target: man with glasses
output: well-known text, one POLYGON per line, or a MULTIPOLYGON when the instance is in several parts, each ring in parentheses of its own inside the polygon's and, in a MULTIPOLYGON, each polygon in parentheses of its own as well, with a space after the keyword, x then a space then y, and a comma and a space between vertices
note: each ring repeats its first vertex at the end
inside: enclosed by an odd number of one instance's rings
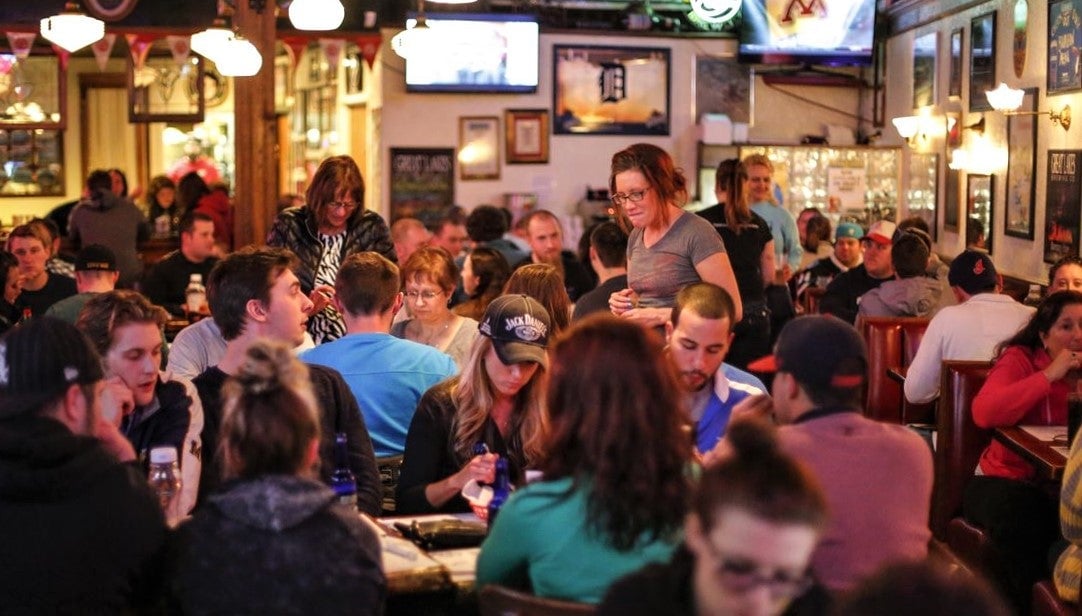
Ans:
POLYGON ((849 269, 833 278, 827 287, 820 304, 821 313, 834 315, 850 323, 854 323, 859 309, 860 296, 894 278, 891 251, 896 226, 893 222, 882 220, 871 225, 868 231, 860 241, 863 248, 863 263, 849 269))
POLYGON ((780 448, 810 468, 824 489, 832 516, 812 560, 816 578, 832 591, 846 591, 888 562, 924 560, 931 534, 927 523, 933 479, 931 451, 918 435, 904 426, 873 421, 861 415, 862 396, 868 365, 864 341, 852 326, 832 316, 817 315, 794 318, 780 333, 774 354, 748 365, 755 372, 773 372, 772 396, 755 399, 757 412, 772 414, 779 425, 780 448))

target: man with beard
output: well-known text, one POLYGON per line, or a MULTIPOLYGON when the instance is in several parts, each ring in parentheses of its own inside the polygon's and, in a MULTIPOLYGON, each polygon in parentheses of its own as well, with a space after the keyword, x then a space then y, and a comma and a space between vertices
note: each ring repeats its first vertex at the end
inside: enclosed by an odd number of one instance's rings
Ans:
POLYGON ((711 451, 724 434, 734 406, 749 396, 765 393, 766 387, 755 377, 723 362, 732 340, 732 327, 735 308, 731 297, 724 289, 710 283, 702 282, 686 286, 677 295, 670 322, 665 325, 669 355, 679 375, 681 384, 688 397, 687 406, 695 423, 695 444, 698 452, 704 453, 711 451))
POLYGON ((513 265, 514 269, 532 263, 545 263, 555 266, 563 278, 565 287, 572 302, 594 287, 593 281, 582 265, 570 251, 563 250, 562 228, 559 219, 552 213, 546 210, 535 210, 524 218, 523 223, 527 231, 531 254, 513 265))

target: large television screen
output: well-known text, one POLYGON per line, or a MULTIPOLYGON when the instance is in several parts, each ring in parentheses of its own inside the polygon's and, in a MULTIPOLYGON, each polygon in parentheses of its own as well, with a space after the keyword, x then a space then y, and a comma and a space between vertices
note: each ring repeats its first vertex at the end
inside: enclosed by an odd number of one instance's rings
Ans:
POLYGON ((743 0, 743 18, 738 57, 743 62, 769 64, 864 65, 871 64, 875 27, 876 0, 743 0))
MULTIPOLYGON (((537 91, 539 74, 539 27, 535 16, 523 15, 429 13, 425 18, 434 44, 427 47, 433 52, 419 56, 411 53, 406 62, 405 76, 407 92, 497 92, 532 93, 537 91)), ((416 20, 410 17, 406 23, 411 28, 416 20)))

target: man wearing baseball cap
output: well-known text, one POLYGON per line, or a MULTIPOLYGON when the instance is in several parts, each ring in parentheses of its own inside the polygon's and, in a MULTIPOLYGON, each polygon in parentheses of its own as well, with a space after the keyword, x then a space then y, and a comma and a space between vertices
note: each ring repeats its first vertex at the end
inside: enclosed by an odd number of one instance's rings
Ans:
POLYGON ((91 298, 98 294, 114 290, 119 277, 119 272, 113 252, 108 247, 98 244, 91 244, 80 250, 76 256, 74 267, 78 293, 62 300, 49 307, 45 314, 73 324, 77 321, 80 311, 91 298))
POLYGON ((1031 319, 1035 309, 1024 305, 1001 293, 1000 280, 993 262, 985 251, 967 250, 958 255, 950 264, 948 277, 957 305, 944 307, 931 320, 906 375, 904 390, 906 399, 914 403, 926 403, 938 397, 943 360, 963 360, 988 361, 993 358, 996 345, 1014 335, 1031 319))
POLYGON ((896 226, 893 222, 881 220, 872 224, 867 233, 860 239, 863 249, 863 262, 834 278, 827 287, 820 304, 822 313, 834 315, 851 323, 856 319, 860 297, 872 289, 893 278, 894 272, 891 260, 891 247, 896 226))
POLYGON ((796 275, 791 283, 796 300, 799 305, 807 289, 811 287, 825 288, 834 277, 862 263, 863 255, 861 240, 864 236, 864 232, 861 226, 852 222, 842 222, 836 228, 833 252, 828 256, 815 261, 807 268, 796 275))
MULTIPOLYGON (((862 415, 862 396, 868 365, 865 345, 855 328, 833 316, 814 315, 795 318, 780 333, 774 354, 748 365, 754 372, 776 372, 772 384, 773 414, 778 424, 782 449, 810 467, 825 490, 832 519, 814 555, 812 569, 817 579, 834 592, 847 590, 887 562, 924 560, 931 535, 927 522, 933 481, 932 452, 917 434, 902 426, 874 421, 862 415)), ((770 406, 765 398, 759 404, 770 406)))
POLYGON ((110 419, 121 417, 123 401, 105 393, 101 360, 86 338, 72 325, 49 317, 39 317, 14 327, 0 341, 0 488, 0 544, 5 548, 0 563, 0 605, 5 613, 138 613, 157 597, 152 578, 166 535, 162 511, 137 466, 125 463, 135 459, 134 450, 110 419))

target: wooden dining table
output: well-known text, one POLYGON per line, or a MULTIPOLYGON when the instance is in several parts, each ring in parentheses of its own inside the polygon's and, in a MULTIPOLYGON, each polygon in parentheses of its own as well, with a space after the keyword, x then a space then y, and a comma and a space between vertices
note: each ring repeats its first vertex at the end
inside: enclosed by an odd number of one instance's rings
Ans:
POLYGON ((1067 426, 1018 425, 1007 427, 997 428, 994 433, 994 438, 1033 465, 1039 478, 1047 480, 1061 481, 1070 447, 1066 441, 1067 426))

